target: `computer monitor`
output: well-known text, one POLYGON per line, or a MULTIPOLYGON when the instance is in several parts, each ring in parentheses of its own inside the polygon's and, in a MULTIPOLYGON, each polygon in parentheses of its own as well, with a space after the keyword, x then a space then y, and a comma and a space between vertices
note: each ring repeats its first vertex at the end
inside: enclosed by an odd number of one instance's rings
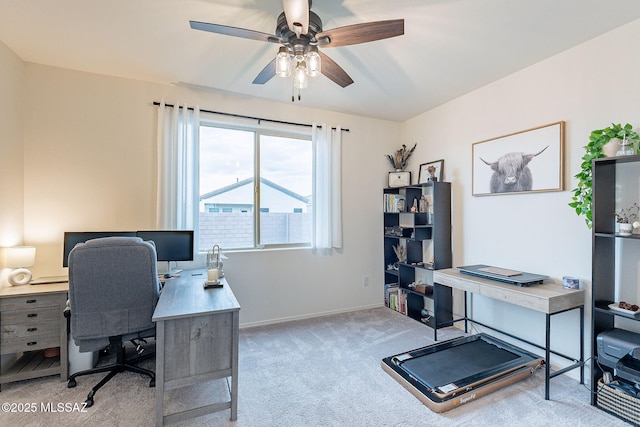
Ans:
POLYGON ((151 231, 138 231, 136 235, 146 241, 153 241, 156 247, 157 256, 157 260, 169 262, 174 261, 192 261, 194 258, 194 230, 153 230, 151 231))
POLYGON ((85 242, 92 239, 107 237, 136 237, 136 231, 99 231, 97 232, 64 232, 63 257, 63 267, 68 267, 68 258, 70 252, 76 244, 85 242))

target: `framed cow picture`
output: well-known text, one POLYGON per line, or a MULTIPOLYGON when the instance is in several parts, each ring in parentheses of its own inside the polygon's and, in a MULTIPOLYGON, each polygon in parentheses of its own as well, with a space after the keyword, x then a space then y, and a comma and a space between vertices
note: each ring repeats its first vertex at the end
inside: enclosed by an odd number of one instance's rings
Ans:
POLYGON ((564 121, 550 124, 478 142, 472 145, 472 196, 481 196, 538 192, 563 191, 563 165, 564 121))

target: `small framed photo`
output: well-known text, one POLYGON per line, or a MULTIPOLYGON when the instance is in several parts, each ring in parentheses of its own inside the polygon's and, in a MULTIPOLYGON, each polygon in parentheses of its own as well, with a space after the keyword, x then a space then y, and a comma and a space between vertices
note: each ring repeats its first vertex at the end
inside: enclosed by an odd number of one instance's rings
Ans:
POLYGON ((429 182, 442 181, 443 179, 444 160, 439 160, 431 162, 420 164, 419 176, 418 183, 421 184, 429 182))
POLYGON ((401 171, 399 172, 389 172, 388 179, 388 187, 398 187, 407 186, 411 184, 411 171, 401 171))

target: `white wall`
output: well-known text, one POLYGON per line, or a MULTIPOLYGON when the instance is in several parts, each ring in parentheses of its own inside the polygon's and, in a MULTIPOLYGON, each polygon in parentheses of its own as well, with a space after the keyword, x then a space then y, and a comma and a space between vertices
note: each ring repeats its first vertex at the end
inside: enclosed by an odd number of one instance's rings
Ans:
POLYGON ((197 104, 202 108, 275 119, 307 123, 326 123, 351 129, 343 137, 343 191, 344 249, 326 255, 308 250, 286 250, 267 252, 230 253, 224 269, 241 306, 241 324, 246 325, 382 305, 382 267, 380 194, 386 179, 385 153, 390 145, 399 145, 400 123, 391 122, 305 108, 301 104, 279 103, 111 77, 25 63, 24 165, 24 234, 26 243, 36 245, 38 252, 34 276, 58 275, 67 272, 62 267, 62 237, 64 231, 149 229, 155 226, 156 108, 150 104, 164 98, 167 102, 197 104), (370 278, 368 287, 363 287, 363 275, 370 278))
MULTIPOLYGON (((638 104, 640 97, 640 82, 637 71, 640 67, 640 58, 629 49, 636 44, 640 26, 639 20, 468 94, 403 123, 402 140, 419 142, 414 156, 424 162, 445 158, 445 179, 453 183, 453 210, 454 266, 469 264, 488 264, 549 275, 558 284, 564 275, 580 277, 587 293, 585 304, 590 305, 591 248, 590 231, 568 206, 577 181, 572 178, 579 170, 583 153, 591 131, 619 122, 639 125, 638 104), (565 191, 516 195, 472 197, 472 181, 471 152, 473 143, 558 121, 565 121, 564 172, 565 191)), ((478 297, 474 309, 475 316, 509 331, 544 343, 544 315, 478 297)), ((557 316, 552 323, 552 343, 558 349, 575 355, 578 343, 578 311, 557 316)), ((590 349, 589 326, 590 310, 586 307, 586 350, 590 349)), ((415 161, 410 165, 416 174, 419 162, 415 161)))
POLYGON ((24 168, 22 142, 23 133, 24 66, 21 60, 9 49, 0 42, 0 170, 0 223, 0 246, 10 246, 22 244, 23 234, 23 186, 24 168))
MULTIPOLYGON (((24 205, 23 201, 24 189, 24 168, 22 143, 24 95, 24 66, 21 60, 9 49, 4 44, 0 43, 0 171, 0 247, 5 247, 23 244, 24 205)), ((10 270, 4 268, 4 252, 0 251, 0 288, 8 285, 7 276, 10 270)))

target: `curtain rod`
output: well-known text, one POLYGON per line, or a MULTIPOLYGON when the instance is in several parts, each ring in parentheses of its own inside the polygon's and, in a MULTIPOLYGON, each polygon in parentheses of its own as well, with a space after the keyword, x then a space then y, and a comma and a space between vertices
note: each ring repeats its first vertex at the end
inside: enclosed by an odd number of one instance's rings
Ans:
MULTIPOLYGON (((290 125, 308 127, 312 127, 312 124, 299 123, 269 119, 250 116, 236 114, 223 112, 213 111, 204 109, 200 109, 201 112, 227 116, 246 119, 257 120, 259 125, 261 121, 264 121, 274 123, 290 125)), ((175 108, 174 104, 169 104, 165 103, 164 105, 171 108, 175 108)), ((155 106, 159 106, 161 102, 154 101, 153 104, 155 106)), ((350 130, 346 128, 342 128, 341 131, 350 132, 350 130)), ((193 107, 186 107, 190 110, 193 110, 193 107)), ((336 128, 332 126, 332 130, 336 130, 336 128)), ((179 106, 177 108, 183 108, 185 107, 179 106)))

